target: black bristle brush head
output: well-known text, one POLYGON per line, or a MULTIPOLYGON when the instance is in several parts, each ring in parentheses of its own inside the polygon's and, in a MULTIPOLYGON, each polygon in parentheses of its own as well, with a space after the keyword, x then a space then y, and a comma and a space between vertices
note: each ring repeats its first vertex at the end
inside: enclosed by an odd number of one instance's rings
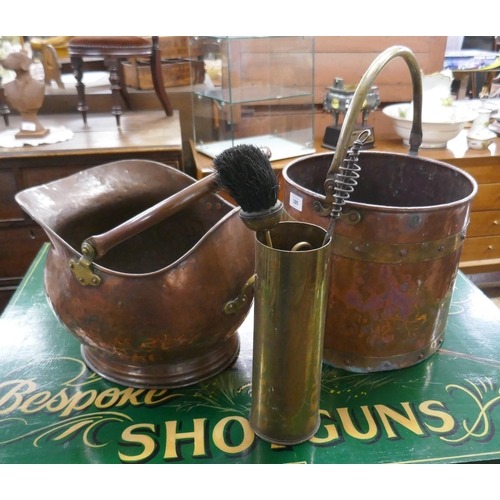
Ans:
POLYGON ((259 147, 248 144, 243 144, 225 150, 214 158, 213 165, 217 175, 217 181, 218 187, 228 193, 245 213, 253 213, 268 210, 275 206, 278 201, 279 183, 268 158, 259 147))

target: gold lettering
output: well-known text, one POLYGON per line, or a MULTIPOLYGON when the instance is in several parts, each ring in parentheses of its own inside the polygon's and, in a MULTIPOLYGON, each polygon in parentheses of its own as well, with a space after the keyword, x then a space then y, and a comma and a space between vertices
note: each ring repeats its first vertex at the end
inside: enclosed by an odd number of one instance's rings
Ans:
POLYGON ((408 402, 401 403, 406 412, 407 416, 402 415, 396 411, 384 405, 374 405, 379 415, 389 438, 395 438, 399 436, 394 431, 389 423, 388 417, 405 427, 412 432, 418 435, 424 435, 425 433, 421 428, 408 402))
POLYGON ((50 412, 57 412, 65 408, 69 401, 69 398, 66 393, 66 387, 58 393, 49 400, 45 406, 45 408, 50 412), (60 402, 57 402, 59 398, 60 402))
POLYGON ((438 406, 442 408, 446 406, 443 403, 433 400, 423 402, 419 406, 419 411, 425 415, 437 418, 442 420, 443 424, 439 427, 429 425, 425 421, 424 424, 429 430, 436 433, 447 433, 452 431, 455 427, 455 420, 450 414, 443 411, 432 409, 429 407, 433 405, 438 406))
POLYGON ((371 440, 376 437, 378 432, 377 425, 367 406, 360 406, 362 411, 368 424, 368 430, 364 433, 357 430, 352 421, 348 408, 336 408, 339 415, 344 429, 347 434, 356 439, 363 440, 371 440))
POLYGON ((42 409, 45 403, 50 399, 51 395, 50 391, 42 391, 31 396, 24 402, 20 409, 24 413, 33 413, 37 412, 42 409), (38 404, 42 406, 35 407, 30 409, 29 406, 32 404, 38 404))
POLYGON ((154 424, 136 424, 126 428, 121 435, 122 440, 127 443, 133 443, 142 445, 144 449, 140 454, 131 456, 118 452, 118 455, 121 460, 125 462, 136 462, 143 461, 150 457, 154 452, 157 445, 155 440, 151 436, 144 434, 135 434, 134 431, 138 429, 148 429, 154 432, 155 427, 154 424))
POLYGON ((66 416, 70 415, 72 411, 80 411, 85 409, 91 405, 94 401, 97 395, 97 390, 90 390, 85 392, 77 392, 69 399, 68 404, 64 410, 61 414, 61 416, 66 416), (84 401, 83 403, 79 404, 83 399, 84 401))
MULTIPOLYGON (((320 438, 316 436, 312 437, 309 441, 314 444, 326 444, 331 442, 337 439, 339 439, 339 435, 335 425, 333 424, 326 424, 322 426, 327 432, 327 437, 320 438)), ((331 415, 325 410, 320 409, 319 414, 325 416, 331 420, 331 415)), ((323 423, 323 418, 322 421, 323 423)))
POLYGON ((224 453, 233 455, 235 454, 239 454, 250 448, 254 441, 255 435, 247 419, 237 416, 229 416, 221 420, 215 425, 212 436, 214 444, 224 453), (226 440, 224 439, 225 429, 230 422, 238 422, 243 430, 243 438, 240 444, 231 446, 227 444, 226 440))
POLYGON ((156 396, 160 397, 167 393, 167 390, 163 389, 164 390, 158 390, 154 389, 152 390, 148 390, 147 394, 145 396, 144 401, 146 405, 149 405, 156 404, 165 400, 165 399, 169 399, 169 395, 168 397, 163 399, 159 399, 157 402, 152 399, 156 396))
POLYGON ((160 397, 167 393, 167 390, 149 390, 145 396, 144 401, 145 405, 155 405, 177 397, 182 396, 182 394, 168 394, 164 397, 160 397), (157 400, 152 399, 156 396, 161 398, 157 400))
POLYGON ((106 390, 100 393, 96 398, 94 403, 97 408, 108 408, 114 405, 120 396, 121 392, 118 388, 114 387, 106 390), (105 402, 108 397, 109 401, 105 402))
POLYGON ((166 448, 165 450, 164 459, 174 459, 179 458, 176 447, 177 441, 192 439, 194 440, 194 446, 193 457, 206 456, 205 447, 204 425, 207 418, 200 418, 198 419, 193 419, 194 430, 191 432, 177 432, 177 421, 169 421, 165 422, 166 428, 166 448))
POLYGON ((31 380, 16 380, 5 382, 0 384, 0 389, 9 387, 10 385, 14 386, 5 395, 0 398, 0 415, 8 414, 18 408, 22 401, 24 395, 32 393, 37 387, 35 383, 31 380), (12 403, 7 408, 3 408, 11 399, 12 403))
POLYGON ((122 397, 116 405, 118 407, 125 406, 128 402, 134 406, 140 406, 142 403, 137 400, 137 397, 144 393, 146 391, 143 389, 138 389, 128 388, 121 391, 122 397))

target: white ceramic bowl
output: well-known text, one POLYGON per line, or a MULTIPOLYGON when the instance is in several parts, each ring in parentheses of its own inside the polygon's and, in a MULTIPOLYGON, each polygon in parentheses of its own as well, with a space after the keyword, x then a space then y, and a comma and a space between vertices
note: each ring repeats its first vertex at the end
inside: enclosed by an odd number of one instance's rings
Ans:
MULTIPOLYGON (((454 109, 453 118, 446 122, 442 122, 422 121, 422 128, 423 136, 421 148, 445 148, 448 141, 456 137, 468 122, 473 121, 477 116, 477 112, 465 106, 456 106, 454 109)), ((383 108, 383 113, 392 119, 396 133, 402 138, 404 143, 408 146, 411 128, 414 121, 411 118, 411 104, 408 103, 390 105, 383 108)))

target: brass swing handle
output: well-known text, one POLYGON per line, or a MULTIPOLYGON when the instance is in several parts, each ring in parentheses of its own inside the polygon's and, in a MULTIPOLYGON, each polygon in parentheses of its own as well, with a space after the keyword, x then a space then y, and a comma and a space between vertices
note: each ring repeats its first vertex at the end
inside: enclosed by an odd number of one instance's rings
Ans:
POLYGON ((421 72, 417 61, 411 50, 403 46, 394 46, 381 53, 373 62, 363 76, 355 92, 345 118, 332 162, 325 183, 326 204, 334 204, 334 178, 346 156, 351 136, 367 95, 373 85, 374 80, 385 66, 392 60, 398 57, 402 57, 408 65, 411 74, 413 86, 413 97, 414 109, 413 122, 409 141, 410 145, 409 155, 416 156, 422 140, 422 128, 421 124, 422 116, 422 83, 421 72))

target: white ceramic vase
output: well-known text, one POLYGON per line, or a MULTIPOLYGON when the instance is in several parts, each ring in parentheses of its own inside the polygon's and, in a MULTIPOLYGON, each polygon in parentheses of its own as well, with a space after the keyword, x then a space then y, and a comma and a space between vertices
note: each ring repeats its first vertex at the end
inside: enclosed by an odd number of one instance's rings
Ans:
POLYGON ((488 128, 492 111, 486 108, 480 108, 476 110, 478 114, 477 118, 474 120, 467 136, 468 148, 480 150, 483 149, 487 149, 496 137, 496 134, 488 128))

